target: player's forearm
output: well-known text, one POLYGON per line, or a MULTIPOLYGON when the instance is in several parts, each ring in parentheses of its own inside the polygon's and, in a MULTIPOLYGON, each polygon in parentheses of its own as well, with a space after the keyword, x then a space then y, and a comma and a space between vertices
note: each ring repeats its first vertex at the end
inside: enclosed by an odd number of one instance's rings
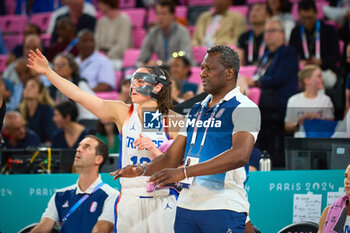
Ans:
POLYGON ((207 175, 212 175, 222 173, 244 166, 248 163, 250 154, 252 149, 252 146, 250 150, 244 149, 232 149, 228 150, 217 156, 205 162, 200 163, 186 168, 187 177, 191 177, 207 175))
POLYGON ((82 91, 74 84, 68 80, 60 76, 50 68, 48 68, 46 73, 42 74, 47 77, 52 84, 65 95, 71 99, 75 101, 78 101, 79 94, 78 93, 82 91))
POLYGON ((173 161, 166 155, 164 153, 158 156, 149 163, 145 165, 146 171, 144 175, 146 176, 150 176, 159 171, 165 168, 173 168, 177 167, 180 163, 181 162, 173 161))

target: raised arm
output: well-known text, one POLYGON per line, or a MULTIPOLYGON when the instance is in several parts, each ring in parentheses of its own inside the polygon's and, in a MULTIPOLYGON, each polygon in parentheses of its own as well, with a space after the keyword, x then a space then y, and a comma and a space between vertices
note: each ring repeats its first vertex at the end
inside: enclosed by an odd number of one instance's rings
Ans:
POLYGON ((49 67, 48 62, 44 55, 37 48, 35 52, 31 50, 29 56, 28 63, 29 61, 28 67, 37 73, 45 75, 54 86, 58 89, 65 95, 76 102, 83 106, 95 115, 101 119, 112 121, 116 123, 119 129, 123 123, 126 116, 129 108, 126 104, 121 101, 112 101, 104 100, 88 93, 84 92, 71 82, 68 80, 60 76, 56 73, 49 67))

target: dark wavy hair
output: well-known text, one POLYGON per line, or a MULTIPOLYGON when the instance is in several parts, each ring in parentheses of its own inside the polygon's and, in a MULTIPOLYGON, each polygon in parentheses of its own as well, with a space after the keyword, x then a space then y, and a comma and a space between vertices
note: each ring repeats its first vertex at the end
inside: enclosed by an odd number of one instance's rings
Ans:
POLYGON ((98 0, 98 2, 101 2, 109 6, 114 9, 118 9, 119 7, 119 0, 98 0))
POLYGON ((61 103, 55 106, 55 108, 64 118, 70 115, 72 121, 76 122, 78 115, 78 110, 76 104, 72 101, 69 100, 61 103))
POLYGON ((157 102, 158 106, 158 110, 163 114, 167 114, 169 113, 169 109, 173 107, 172 102, 171 92, 171 81, 169 72, 168 72, 165 70, 164 70, 158 66, 142 66, 142 67, 147 69, 151 74, 154 74, 158 76, 163 75, 166 77, 166 82, 167 80, 170 84, 170 85, 163 85, 163 87, 158 94, 158 98, 157 102))

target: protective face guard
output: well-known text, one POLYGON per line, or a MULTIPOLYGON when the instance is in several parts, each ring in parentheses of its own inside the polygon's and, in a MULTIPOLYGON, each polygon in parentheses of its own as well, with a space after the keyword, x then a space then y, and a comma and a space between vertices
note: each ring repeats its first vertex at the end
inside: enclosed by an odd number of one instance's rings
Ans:
POLYGON ((149 73, 137 72, 138 73, 134 73, 131 79, 130 94, 131 96, 132 89, 131 87, 133 83, 134 83, 136 79, 140 79, 147 83, 149 83, 152 85, 146 84, 144 85, 136 88, 136 91, 141 94, 146 96, 150 96, 154 99, 157 100, 158 98, 158 94, 154 91, 153 90, 155 85, 159 83, 163 84, 164 85, 170 85, 170 84, 167 80, 166 82, 166 77, 163 75, 158 76, 154 74, 149 73))

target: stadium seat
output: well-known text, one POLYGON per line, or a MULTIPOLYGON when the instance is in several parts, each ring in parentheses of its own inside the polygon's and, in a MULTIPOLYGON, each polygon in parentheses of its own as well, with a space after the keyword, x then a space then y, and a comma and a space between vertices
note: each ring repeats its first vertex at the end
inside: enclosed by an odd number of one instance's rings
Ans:
POLYGON ((191 38, 192 38, 195 28, 195 26, 187 26, 187 28, 189 31, 191 38))
POLYGON ((0 19, 0 28, 3 34, 23 34, 24 31, 27 23, 27 18, 26 16, 8 15, 6 16, 1 16, 0 19))
MULTIPOLYGON (((244 5, 240 6, 230 6, 229 9, 231 11, 237 12, 242 14, 245 18, 246 17, 248 16, 249 8, 248 6, 244 5)), ((215 8, 213 7, 211 7, 210 10, 212 12, 214 12, 215 8)))
POLYGON ((204 46, 193 46, 192 48, 192 52, 194 60, 198 63, 196 64, 201 64, 206 54, 206 51, 208 48, 204 46))
POLYGON ((122 72, 119 70, 118 69, 115 73, 116 81, 117 86, 116 84, 116 90, 118 91, 120 89, 122 80, 122 72))
POLYGON ((213 0, 188 0, 188 5, 191 6, 209 6, 213 5, 213 0))
POLYGON ((143 8, 134 8, 130 9, 123 9, 122 11, 127 14, 129 15, 133 28, 143 28, 144 24, 144 22, 146 14, 146 10, 143 8))
POLYGON ((265 3, 268 1, 266 0, 247 0, 246 3, 248 5, 252 5, 258 3, 265 3))
POLYGON ((342 56, 344 51, 344 42, 341 40, 339 40, 339 46, 340 52, 340 56, 342 56))
MULTIPOLYGON (((316 2, 317 14, 317 19, 323 19, 324 17, 323 6, 325 5, 329 5, 329 3, 324 1, 318 1, 316 2)), ((293 4, 292 9, 292 14, 297 21, 300 17, 299 18, 298 8, 298 4, 297 2, 293 4)))
POLYGON ((23 43, 23 34, 17 34, 19 35, 13 34, 6 34, 8 35, 3 35, 3 39, 7 49, 7 51, 12 51, 13 48, 18 45, 23 43))
POLYGON ((239 75, 244 76, 250 78, 252 78, 256 69, 256 66, 241 66, 239 71, 239 75))
POLYGON ((306 132, 306 137, 311 138, 329 138, 333 135, 338 122, 339 121, 332 121, 326 120, 315 119, 311 120, 305 120, 303 126, 304 124, 305 134, 306 132))
POLYGON ((142 44, 143 41, 146 34, 146 30, 143 28, 136 28, 132 30, 133 46, 133 48, 141 48, 142 44))
POLYGON ((51 34, 41 34, 40 39, 41 37, 42 44, 47 47, 51 46, 50 45, 51 38, 51 34))
POLYGON ((240 6, 231 6, 229 9, 232 11, 241 13, 245 18, 249 16, 248 15, 249 9, 247 5, 244 5, 240 6))
POLYGON ((123 68, 134 67, 141 51, 139 50, 141 49, 127 49, 124 54, 123 59, 123 64, 122 66, 123 68))
POLYGON ((7 55, 0 55, 0 73, 3 73, 6 68, 6 63, 7 55))
POLYGON ((261 89, 256 87, 252 87, 254 88, 249 88, 249 93, 248 98, 253 101, 256 105, 260 105, 259 104, 261 93, 261 89))
POLYGON ((318 229, 318 224, 311 222, 300 222, 298 223, 294 223, 285 227, 278 232, 279 233, 291 233, 289 232, 298 233, 303 233, 301 232, 308 233, 317 233, 318 229))
POLYGON ((175 14, 176 18, 185 18, 185 19, 187 18, 188 8, 185 6, 176 6, 175 10, 175 14))
POLYGON ((200 76, 201 70, 201 68, 199 67, 191 67, 191 74, 188 80, 189 82, 197 84, 197 85, 201 85, 202 83, 200 76))
POLYGON ((16 12, 16 1, 12 0, 5 0, 5 6, 7 15, 14 15, 16 12))
POLYGON ((44 13, 39 13, 32 15, 30 22, 35 25, 39 26, 42 31, 42 32, 46 32, 47 29, 49 25, 50 20, 52 13, 53 12, 48 12, 44 13))
POLYGON ((135 8, 136 6, 136 0, 119 0, 119 7, 120 9, 131 8, 135 8))

